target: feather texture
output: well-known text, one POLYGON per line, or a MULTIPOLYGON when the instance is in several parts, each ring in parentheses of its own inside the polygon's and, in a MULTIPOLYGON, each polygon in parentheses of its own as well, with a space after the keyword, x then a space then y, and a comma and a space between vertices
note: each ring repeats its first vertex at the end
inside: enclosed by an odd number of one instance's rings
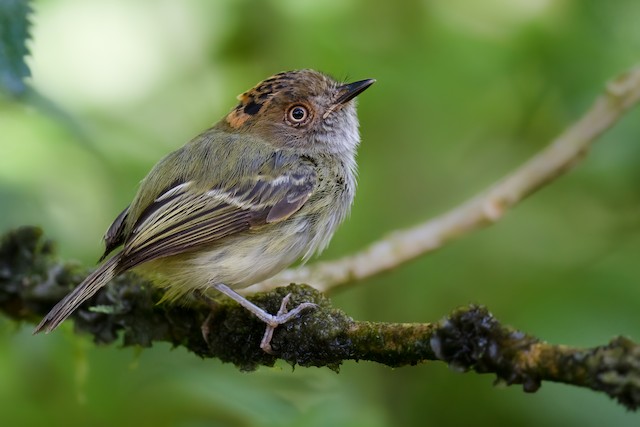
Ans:
POLYGON ((122 212, 107 231, 105 238, 107 254, 118 242, 124 242, 124 249, 109 260, 88 277, 71 293, 56 305, 37 327, 35 332, 53 330, 81 304, 93 295, 116 275, 151 260, 182 254, 204 247, 218 244, 225 238, 268 223, 284 220, 301 208, 311 195, 316 182, 316 174, 312 166, 303 162, 296 167, 273 176, 254 175, 235 188, 215 188, 204 191, 191 181, 177 184, 158 195, 155 200, 144 209, 128 235, 124 223, 128 216, 129 208, 122 212))
POLYGON ((118 254, 107 261, 91 274, 77 287, 54 306, 52 310, 46 315, 35 329, 34 334, 43 331, 48 332, 53 330, 72 313, 85 301, 93 295, 119 273, 118 268, 120 257, 118 254))

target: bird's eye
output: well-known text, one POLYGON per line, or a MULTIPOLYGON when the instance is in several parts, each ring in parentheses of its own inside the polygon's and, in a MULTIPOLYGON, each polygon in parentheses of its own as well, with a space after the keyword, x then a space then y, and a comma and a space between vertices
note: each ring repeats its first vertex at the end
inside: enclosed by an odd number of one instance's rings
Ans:
POLYGON ((301 125, 307 122, 310 116, 309 111, 306 106, 300 105, 294 105, 288 109, 286 118, 288 122, 292 125, 301 125))

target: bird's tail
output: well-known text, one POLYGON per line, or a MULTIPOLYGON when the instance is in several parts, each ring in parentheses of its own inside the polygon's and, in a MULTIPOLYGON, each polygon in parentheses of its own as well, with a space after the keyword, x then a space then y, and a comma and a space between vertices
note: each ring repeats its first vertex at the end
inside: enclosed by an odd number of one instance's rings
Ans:
POLYGON ((86 278, 82 283, 55 305, 34 330, 34 334, 44 331, 48 333, 55 329, 83 303, 109 282, 112 278, 118 274, 117 267, 120 260, 120 256, 116 255, 103 264, 86 278))

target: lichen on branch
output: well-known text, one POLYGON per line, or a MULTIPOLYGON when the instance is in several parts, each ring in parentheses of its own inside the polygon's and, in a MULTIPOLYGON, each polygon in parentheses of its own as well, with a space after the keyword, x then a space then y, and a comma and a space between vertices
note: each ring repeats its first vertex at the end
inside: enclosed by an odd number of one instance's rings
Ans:
MULTIPOLYGON (((616 338, 606 345, 585 349, 550 344, 498 322, 485 307, 473 306, 457 309, 440 321, 432 323, 389 323, 357 321, 332 306, 330 301, 315 289, 305 285, 292 285, 249 297, 253 302, 275 313, 284 295, 292 293, 292 304, 315 302, 319 307, 276 329, 272 342, 275 355, 264 353, 259 346, 264 330, 263 324, 234 302, 221 302, 213 312, 208 304, 196 303, 190 307, 157 303, 163 292, 132 272, 116 278, 112 284, 102 289, 72 316, 76 331, 92 335, 95 342, 106 344, 116 342, 121 335, 123 345, 148 347, 158 340, 185 348, 203 358, 214 358, 233 363, 243 370, 252 370, 261 365, 272 366, 279 358, 295 366, 325 366, 337 371, 346 360, 368 360, 396 367, 440 360, 459 370, 495 374, 498 381, 510 384, 522 384, 525 392, 537 391, 543 381, 561 382, 604 392, 631 410, 640 406, 640 346, 625 338, 616 338), (203 336, 203 323, 208 334, 203 336)), ((0 240, 0 311, 17 320, 36 322, 67 292, 81 281, 88 272, 76 264, 58 260, 53 242, 44 238, 42 230, 32 227, 23 227, 5 234, 0 240)))

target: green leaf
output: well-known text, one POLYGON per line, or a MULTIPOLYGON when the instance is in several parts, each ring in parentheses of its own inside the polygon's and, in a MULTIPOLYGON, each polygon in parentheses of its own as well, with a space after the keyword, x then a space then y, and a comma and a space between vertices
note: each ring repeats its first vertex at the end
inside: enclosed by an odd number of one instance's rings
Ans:
POLYGON ((15 96, 20 96, 25 92, 26 86, 23 79, 30 76, 30 71, 25 61, 25 56, 29 53, 26 43, 30 36, 30 26, 29 15, 32 11, 28 0, 0 0, 0 88, 15 96))

